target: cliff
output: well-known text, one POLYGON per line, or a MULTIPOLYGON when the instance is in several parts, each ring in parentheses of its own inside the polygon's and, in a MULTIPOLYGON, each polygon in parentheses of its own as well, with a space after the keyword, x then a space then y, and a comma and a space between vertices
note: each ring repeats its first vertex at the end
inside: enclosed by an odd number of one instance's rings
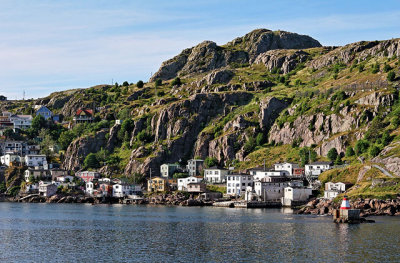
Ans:
POLYGON ((235 164, 238 170, 260 165, 265 161, 267 166, 279 161, 302 162, 301 149, 316 152, 315 160, 327 160, 327 152, 334 147, 351 168, 357 167, 363 159, 366 165, 379 165, 398 177, 400 173, 397 163, 400 159, 399 78, 400 40, 364 41, 349 44, 342 47, 323 47, 312 37, 287 32, 258 29, 221 46, 211 41, 203 42, 194 47, 183 50, 180 54, 164 62, 159 69, 144 86, 126 82, 122 85, 101 85, 85 89, 58 92, 39 100, 3 105, 14 112, 25 112, 26 108, 38 104, 46 105, 55 113, 64 115, 65 120, 70 121, 77 108, 88 107, 95 109, 97 122, 73 128, 74 138, 65 153, 63 167, 76 170, 81 169, 84 158, 90 153, 95 153, 103 149, 108 151, 107 162, 112 164, 102 169, 111 172, 113 166, 128 175, 137 173, 148 175, 151 167, 153 175, 158 175, 160 163, 184 161, 194 157, 215 157, 220 165, 235 164), (114 119, 131 120, 127 125, 114 125, 114 119), (353 150, 355 155, 345 155, 349 150, 353 150))

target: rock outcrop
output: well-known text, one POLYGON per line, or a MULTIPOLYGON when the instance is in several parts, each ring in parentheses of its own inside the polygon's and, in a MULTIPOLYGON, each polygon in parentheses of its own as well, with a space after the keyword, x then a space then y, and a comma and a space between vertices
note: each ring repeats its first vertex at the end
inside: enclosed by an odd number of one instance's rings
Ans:
POLYGON ((266 132, 268 132, 271 127, 283 109, 285 109, 289 105, 286 101, 280 100, 274 97, 270 98, 267 98, 261 101, 260 106, 260 112, 259 116, 260 128, 266 132))
POLYGON ((174 103, 163 109, 157 114, 153 116, 151 123, 152 134, 154 134, 154 146, 150 151, 153 155, 142 160, 146 152, 136 150, 132 152, 129 162, 125 170, 126 175, 136 172, 147 174, 152 167, 153 175, 159 173, 159 165, 165 162, 176 162, 180 159, 190 158, 192 155, 192 148, 196 141, 201 130, 216 116, 228 111, 230 107, 247 103, 252 98, 252 94, 244 92, 232 92, 219 94, 213 93, 192 95, 189 99, 174 103))
POLYGON ((306 61, 309 56, 309 54, 305 52, 300 50, 295 51, 289 50, 291 51, 283 50, 272 50, 262 53, 255 59, 254 63, 257 64, 263 63, 270 71, 277 68, 284 74, 288 73, 295 68, 298 64, 306 61))
POLYGON ((72 170, 76 171, 80 169, 86 156, 90 153, 95 153, 101 150, 101 148, 105 148, 106 144, 107 144, 106 135, 109 132, 106 130, 102 130, 91 136, 82 137, 75 140, 69 145, 65 154, 65 158, 63 164, 63 168, 68 170, 72 170))
POLYGON ((383 164, 387 170, 388 170, 397 176, 400 176, 400 157, 392 153, 392 152, 397 150, 400 146, 400 142, 396 142, 394 143, 389 145, 384 148, 380 154, 380 155, 372 159, 372 162, 379 163, 383 164))
POLYGON ((355 59, 358 61, 364 61, 368 56, 385 57, 392 57, 393 55, 400 56, 400 39, 391 39, 393 40, 379 41, 373 41, 369 42, 363 41, 350 44, 346 45, 342 47, 336 48, 324 55, 309 62, 308 65, 315 69, 320 69, 327 66, 337 63, 343 63, 348 64, 355 59))
MULTIPOLYGON (((390 215, 388 216, 400 215, 400 199, 399 198, 395 199, 382 200, 374 199, 359 199, 350 201, 350 205, 352 209, 360 209, 361 211, 360 216, 364 217, 369 216, 390 215)), ((339 208, 341 204, 333 202, 329 200, 320 199, 316 199, 311 201, 306 205, 300 209, 295 212, 301 214, 328 215, 332 215, 333 210, 339 208)))
MULTIPOLYGON (((159 70, 151 77, 150 82, 159 79, 166 80, 193 73, 202 73, 221 68, 230 65, 252 63, 259 54, 276 49, 302 49, 316 47, 321 47, 320 43, 316 40, 308 36, 282 31, 273 31, 265 29, 259 29, 251 32, 242 37, 237 38, 221 47, 214 42, 210 41, 205 41, 192 48, 186 49, 180 54, 162 64, 159 70)), ((287 61, 287 68, 293 67, 294 61, 287 61)))
POLYGON ((252 63, 256 59, 259 54, 266 52, 270 50, 281 49, 303 49, 317 47, 321 47, 321 44, 316 40, 308 36, 299 34, 282 31, 273 31, 266 29, 258 29, 249 33, 242 37, 237 38, 230 42, 225 46, 229 47, 240 48, 246 51, 249 55, 249 62, 252 63))

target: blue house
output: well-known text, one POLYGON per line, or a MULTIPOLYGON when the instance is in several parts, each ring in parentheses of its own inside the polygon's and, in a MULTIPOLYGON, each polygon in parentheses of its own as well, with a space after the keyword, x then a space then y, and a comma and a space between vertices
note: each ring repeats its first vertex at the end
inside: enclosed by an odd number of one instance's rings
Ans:
POLYGON ((51 118, 53 114, 52 113, 46 106, 41 106, 36 112, 37 115, 41 115, 42 116, 47 120, 51 118))

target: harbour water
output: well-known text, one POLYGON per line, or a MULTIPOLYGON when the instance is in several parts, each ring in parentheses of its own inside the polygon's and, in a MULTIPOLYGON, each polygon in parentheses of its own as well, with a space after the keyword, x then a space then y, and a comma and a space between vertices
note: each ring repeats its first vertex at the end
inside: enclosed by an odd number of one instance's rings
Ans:
POLYGON ((331 217, 293 215, 290 210, 274 209, 241 209, 206 207, 181 207, 109 205, 59 204, 0 203, 0 262, 255 262, 400 262, 400 217, 375 217, 376 223, 355 225, 333 224, 331 217))

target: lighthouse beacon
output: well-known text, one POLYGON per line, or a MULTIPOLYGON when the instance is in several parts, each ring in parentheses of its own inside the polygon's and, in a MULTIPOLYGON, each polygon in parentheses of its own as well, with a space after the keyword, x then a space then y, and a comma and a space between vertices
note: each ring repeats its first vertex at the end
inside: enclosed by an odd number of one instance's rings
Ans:
POLYGON ((351 209, 350 206, 349 202, 346 195, 345 195, 342 201, 340 209, 343 210, 347 210, 351 209))

